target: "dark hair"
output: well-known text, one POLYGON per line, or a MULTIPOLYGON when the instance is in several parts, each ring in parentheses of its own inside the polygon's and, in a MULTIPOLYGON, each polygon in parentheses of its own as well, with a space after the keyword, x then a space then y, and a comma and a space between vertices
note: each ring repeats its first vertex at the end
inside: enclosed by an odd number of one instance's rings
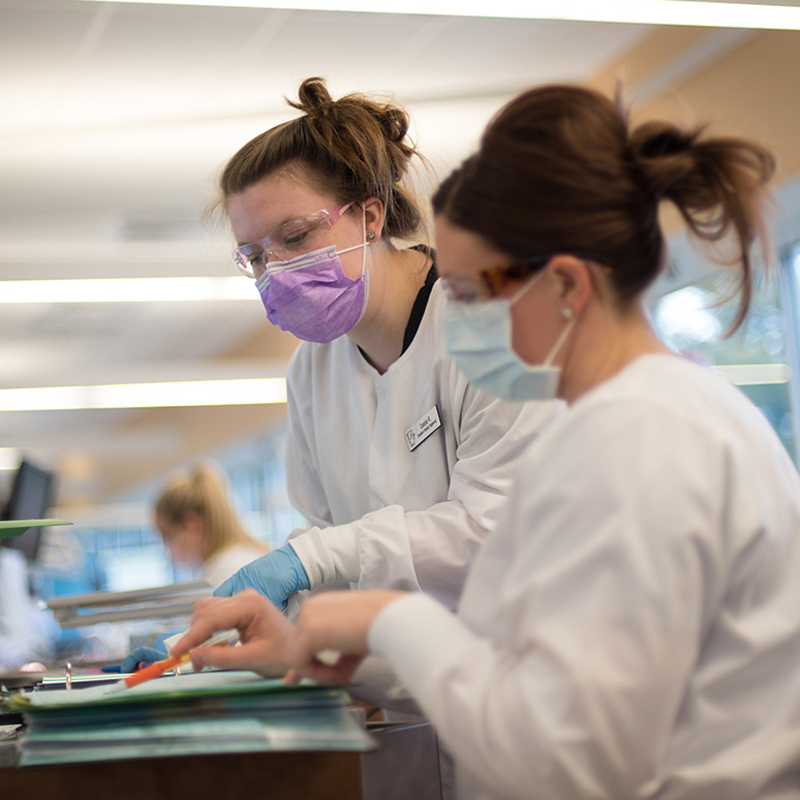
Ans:
POLYGON ((385 212, 384 232, 391 237, 410 238, 424 227, 422 212, 411 191, 402 183, 413 155, 422 158, 408 139, 409 118, 406 112, 395 104, 378 102, 360 94, 350 94, 334 101, 326 88, 324 79, 312 76, 300 85, 298 102, 286 101, 304 115, 265 131, 243 146, 227 163, 220 180, 220 205, 224 207, 228 197, 242 192, 263 178, 285 167, 303 167, 319 187, 329 191, 344 203, 374 196, 383 201, 385 212))
POLYGON ((706 242, 720 242, 732 229, 737 246, 736 263, 740 264, 742 298, 733 326, 734 330, 746 316, 752 292, 750 247, 757 236, 765 234, 761 199, 776 167, 771 153, 756 143, 733 137, 704 138, 704 128, 685 130, 666 122, 651 121, 633 129, 621 105, 591 89, 567 85, 549 85, 526 91, 501 109, 485 130, 479 149, 441 184, 433 199, 434 212, 479 235, 515 259, 561 252, 580 253, 610 268, 609 277, 623 306, 639 296, 655 279, 663 265, 664 240, 658 217, 661 200, 672 200, 693 233, 706 242))

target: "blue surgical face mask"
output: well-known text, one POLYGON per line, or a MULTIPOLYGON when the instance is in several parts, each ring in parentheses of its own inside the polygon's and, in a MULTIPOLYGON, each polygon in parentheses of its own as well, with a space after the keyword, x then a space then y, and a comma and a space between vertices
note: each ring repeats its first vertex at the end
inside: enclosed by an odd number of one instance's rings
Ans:
POLYGON ((542 365, 527 365, 513 350, 511 344, 511 306, 545 273, 539 272, 511 298, 464 304, 449 302, 445 309, 444 323, 447 349, 459 368, 472 385, 488 393, 509 401, 547 400, 556 397, 561 368, 552 365, 552 361, 572 327, 575 319, 570 319, 542 365))

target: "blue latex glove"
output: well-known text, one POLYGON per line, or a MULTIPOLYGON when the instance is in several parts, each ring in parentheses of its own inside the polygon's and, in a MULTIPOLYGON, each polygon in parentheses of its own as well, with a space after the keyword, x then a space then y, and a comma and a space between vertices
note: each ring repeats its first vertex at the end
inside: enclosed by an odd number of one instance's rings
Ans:
POLYGON ((248 588, 253 588, 265 596, 281 611, 285 610, 290 595, 300 590, 310 588, 309 580, 302 563, 292 547, 288 544, 261 557, 246 565, 219 586, 213 593, 215 597, 229 597, 248 588))
POLYGON ((141 646, 136 648, 127 656, 121 661, 120 670, 123 673, 131 673, 137 671, 141 662, 145 662, 147 664, 166 659, 168 656, 166 652, 149 647, 141 646))

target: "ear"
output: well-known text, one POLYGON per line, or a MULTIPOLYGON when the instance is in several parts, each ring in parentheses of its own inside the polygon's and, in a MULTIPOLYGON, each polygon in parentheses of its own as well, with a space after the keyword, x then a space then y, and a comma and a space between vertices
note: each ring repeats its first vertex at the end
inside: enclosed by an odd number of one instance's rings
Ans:
POLYGON ((556 255, 549 263, 547 269, 555 280, 555 284, 558 297, 557 301, 561 309, 569 309, 569 313, 573 316, 579 315, 592 294, 592 281, 589 267, 585 262, 570 255, 556 255))
POLYGON ((374 237, 370 240, 373 242, 378 241, 381 237, 385 219, 385 211, 383 202, 378 197, 370 197, 365 200, 363 204, 365 216, 365 222, 367 234, 373 233, 374 237))

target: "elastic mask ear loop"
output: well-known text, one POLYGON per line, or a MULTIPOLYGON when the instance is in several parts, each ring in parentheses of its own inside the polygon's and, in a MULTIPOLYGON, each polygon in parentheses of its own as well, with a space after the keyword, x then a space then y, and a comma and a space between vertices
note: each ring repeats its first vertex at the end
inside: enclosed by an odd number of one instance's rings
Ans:
POLYGON ((555 356, 567 337, 575 322, 575 317, 571 317, 564 329, 556 340, 556 342, 548 355, 543 365, 543 366, 548 367, 550 366, 555 356))
MULTIPOLYGON (((549 367, 573 326, 575 322, 575 317, 570 315, 568 323, 557 339, 553 347, 549 353, 543 364, 544 367, 549 367)), ((543 269, 536 274, 517 291, 509 300, 509 308, 523 295, 543 276, 545 270, 543 269)))
POLYGON ((341 250, 335 250, 338 255, 346 253, 359 248, 363 248, 362 259, 362 271, 360 277, 363 281, 366 273, 366 249, 372 242, 367 240, 366 227, 366 211, 364 206, 362 206, 362 231, 363 243, 352 247, 341 250))
POLYGON ((510 306, 512 305, 532 287, 544 274, 545 270, 543 269, 534 275, 521 287, 517 291, 508 301, 510 306))
POLYGON ((362 235, 364 243, 362 254, 362 268, 361 279, 364 280, 366 269, 366 250, 371 242, 367 240, 366 225, 366 211, 365 206, 362 205, 362 235))

